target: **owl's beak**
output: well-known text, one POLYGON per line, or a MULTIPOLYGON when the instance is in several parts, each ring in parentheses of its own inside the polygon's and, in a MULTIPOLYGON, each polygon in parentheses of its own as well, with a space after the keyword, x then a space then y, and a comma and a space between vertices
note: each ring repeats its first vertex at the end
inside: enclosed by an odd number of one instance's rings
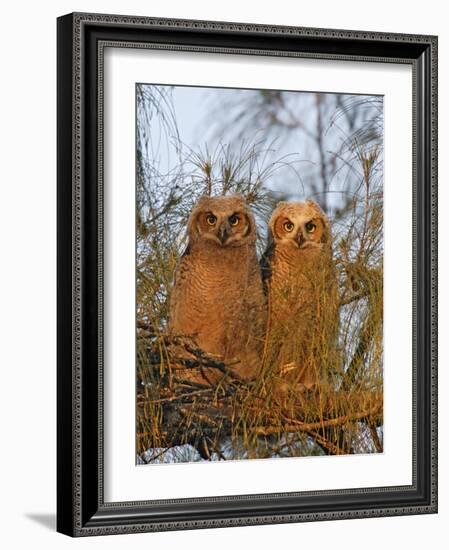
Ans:
POLYGON ((218 236, 220 241, 222 245, 224 245, 229 236, 228 227, 226 223, 225 223, 221 225, 218 231, 218 236))
POLYGON ((303 234, 301 229, 299 229, 296 236, 297 241, 299 249, 302 245, 304 243, 304 239, 303 234))

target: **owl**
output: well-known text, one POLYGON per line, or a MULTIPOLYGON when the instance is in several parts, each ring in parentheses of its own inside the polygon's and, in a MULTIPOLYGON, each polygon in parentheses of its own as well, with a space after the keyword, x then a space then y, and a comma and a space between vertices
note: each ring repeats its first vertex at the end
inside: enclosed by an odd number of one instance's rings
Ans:
MULTIPOLYGON (((266 302, 259 265, 256 254, 256 225, 254 217, 242 196, 237 195, 214 197, 201 197, 193 209, 188 222, 188 245, 176 269, 170 303, 169 324, 170 334, 190 337, 197 348, 218 360, 232 364, 232 370, 240 379, 249 380, 257 374, 266 326, 266 302)), ((222 371, 206 367, 186 368, 184 378, 205 385, 215 384, 224 378, 222 371)))
POLYGON ((268 296, 268 305, 269 315, 267 337, 272 362, 277 364, 277 374, 294 387, 300 384, 309 389, 314 388, 321 378, 323 363, 328 362, 331 352, 337 319, 337 290, 336 279, 333 267, 330 222, 315 201, 308 200, 304 202, 279 202, 272 214, 269 223, 269 245, 261 260, 263 278, 268 296))

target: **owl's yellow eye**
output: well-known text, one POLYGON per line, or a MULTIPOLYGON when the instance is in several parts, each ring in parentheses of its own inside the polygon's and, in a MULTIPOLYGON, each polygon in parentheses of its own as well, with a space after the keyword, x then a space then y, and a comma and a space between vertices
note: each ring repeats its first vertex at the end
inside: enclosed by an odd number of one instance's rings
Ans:
POLYGON ((286 221, 283 226, 286 232, 292 232, 294 228, 294 224, 290 221, 286 221))
POLYGON ((234 227, 238 225, 240 220, 239 221, 239 217, 237 215, 233 215, 229 217, 229 221, 230 225, 234 227))
POLYGON ((209 214, 208 216, 207 214, 206 220, 207 224, 211 226, 215 226, 216 222, 217 222, 217 218, 215 215, 211 214, 209 214))
POLYGON ((306 223, 305 227, 308 233, 313 233, 316 229, 316 225, 314 223, 310 222, 309 222, 307 223, 306 223))

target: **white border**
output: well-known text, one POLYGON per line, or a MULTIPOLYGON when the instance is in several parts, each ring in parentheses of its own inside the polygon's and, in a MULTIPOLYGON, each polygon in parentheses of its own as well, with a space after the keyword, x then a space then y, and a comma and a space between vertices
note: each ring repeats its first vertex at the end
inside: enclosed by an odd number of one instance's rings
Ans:
POLYGON ((104 391, 104 496, 106 502, 179 498, 404 485, 412 484, 412 183, 412 73, 409 65, 313 60, 130 49, 106 48, 104 61, 105 81, 105 106, 104 265, 104 330, 104 391), (354 456, 232 461, 228 462, 135 466, 135 171, 135 82, 254 88, 269 88, 385 95, 385 188, 384 382, 385 450, 383 454, 354 456))

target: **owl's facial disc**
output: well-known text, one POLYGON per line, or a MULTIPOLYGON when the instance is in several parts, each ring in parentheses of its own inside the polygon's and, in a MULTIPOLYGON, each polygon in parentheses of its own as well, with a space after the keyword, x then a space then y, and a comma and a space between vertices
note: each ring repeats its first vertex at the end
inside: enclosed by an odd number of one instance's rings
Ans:
POLYGON ((324 231, 324 223, 318 218, 306 218, 302 215, 297 215, 293 214, 287 217, 280 217, 275 222, 273 227, 275 239, 280 242, 301 248, 315 247, 322 242, 324 231))
POLYGON ((323 242, 322 241, 324 233, 324 225, 320 219, 311 219, 302 224, 298 232, 297 236, 297 240, 299 248, 306 248, 312 246, 316 246, 323 242))
POLYGON ((322 249, 330 239, 330 234, 329 223, 325 215, 317 204, 309 199, 304 202, 279 202, 272 214, 269 223, 270 233, 275 244, 282 247, 294 248, 305 249, 309 248, 322 249))
POLYGON ((251 224, 245 212, 234 212, 230 214, 229 212, 211 212, 201 213, 198 219, 197 224, 198 232, 203 238, 216 243, 223 247, 228 246, 237 246, 246 242, 244 238, 251 232, 251 224))
POLYGON ((235 212, 229 216, 225 215, 222 220, 218 230, 218 236, 222 246, 237 246, 244 243, 243 238, 249 234, 250 230, 250 223, 245 213, 235 212))

